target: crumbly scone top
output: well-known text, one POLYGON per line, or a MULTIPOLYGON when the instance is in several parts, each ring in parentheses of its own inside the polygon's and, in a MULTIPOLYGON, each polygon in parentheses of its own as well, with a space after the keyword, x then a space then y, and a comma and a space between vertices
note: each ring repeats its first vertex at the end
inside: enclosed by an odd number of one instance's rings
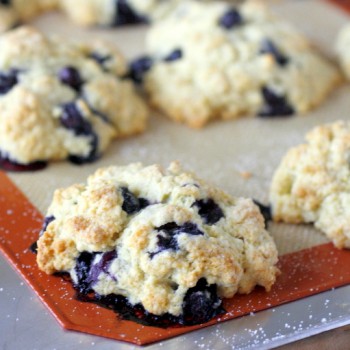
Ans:
POLYGON ((350 122, 339 121, 334 123, 315 127, 306 137, 307 143, 295 147, 288 151, 275 173, 272 183, 270 196, 273 216, 276 221, 284 221, 290 223, 314 223, 316 227, 325 232, 338 248, 350 248, 350 160, 350 122))

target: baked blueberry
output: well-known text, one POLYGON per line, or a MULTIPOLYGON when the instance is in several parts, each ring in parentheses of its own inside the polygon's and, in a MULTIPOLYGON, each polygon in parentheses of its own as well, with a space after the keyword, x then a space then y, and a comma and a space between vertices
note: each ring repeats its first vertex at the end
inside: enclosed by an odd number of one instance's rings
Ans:
POLYGON ((181 59, 183 55, 183 53, 181 49, 176 49, 169 54, 169 55, 164 58, 164 61, 169 62, 175 61, 181 59))
POLYGON ((136 59, 131 62, 129 66, 129 74, 128 76, 136 83, 141 84, 143 81, 144 76, 152 67, 153 63, 153 59, 149 56, 143 56, 141 57, 136 59))
POLYGON ((262 43, 260 49, 260 54, 270 54, 274 57, 276 62, 282 67, 288 64, 289 60, 278 48, 274 42, 268 39, 265 39, 262 43))
POLYGON ((98 149, 98 137, 93 130, 91 123, 86 119, 82 115, 74 102, 66 104, 62 106, 62 112, 60 120, 61 124, 66 128, 73 131, 75 135, 80 136, 90 136, 91 140, 90 143, 91 147, 90 152, 87 156, 71 155, 67 158, 73 163, 79 165, 87 163, 91 163, 99 158, 98 149))
POLYGON ((99 144, 98 137, 95 133, 91 133, 91 137, 90 146, 91 148, 89 153, 87 156, 73 155, 74 154, 69 155, 68 160, 72 163, 77 165, 81 165, 94 162, 95 161, 100 158, 100 155, 98 151, 98 146, 99 144))
POLYGON ((12 69, 7 72, 0 72, 0 95, 6 94, 8 92, 18 83, 18 70, 14 69, 12 69))
POLYGON ((40 232, 40 236, 45 232, 48 226, 51 222, 55 220, 55 217, 51 215, 46 217, 45 216, 41 231, 40 232))
POLYGON ((0 168, 1 168, 7 171, 16 172, 38 171, 43 169, 47 166, 47 162, 45 161, 37 161, 26 164, 22 164, 15 161, 9 158, 9 156, 5 153, 0 151, 0 168))
POLYGON ((90 275, 90 271, 93 260, 96 254, 97 253, 82 252, 77 259, 75 268, 76 278, 75 288, 79 291, 79 293, 85 294, 89 293, 91 289, 90 284, 91 286, 90 275))
POLYGON ((160 232, 157 236, 157 245, 158 249, 157 252, 151 254, 152 257, 157 254, 165 250, 169 250, 170 249, 174 250, 178 250, 179 248, 177 240, 177 237, 176 237, 179 232, 179 226, 177 225, 173 222, 162 226, 156 229, 160 232))
POLYGON ((208 285, 207 281, 202 277, 197 283, 195 287, 189 289, 186 294, 184 300, 183 305, 183 309, 182 322, 187 325, 194 324, 198 324, 207 322, 214 317, 224 312, 221 299, 217 295, 216 289, 216 285, 208 285))
POLYGON ((37 241, 36 241, 30 245, 29 250, 31 252, 35 254, 37 254, 38 244, 37 246, 37 241))
POLYGON ((86 280, 89 285, 93 285, 98 282, 98 278, 101 273, 104 273, 108 275, 113 279, 115 279, 114 275, 109 274, 108 270, 113 260, 117 258, 117 254, 116 249, 112 251, 95 255, 94 260, 92 261, 88 276, 86 280))
POLYGON ((73 131, 77 136, 83 135, 87 136, 92 134, 92 128, 91 124, 88 120, 84 118, 74 102, 70 102, 62 106, 62 113, 60 119, 61 124, 66 128, 73 131))
POLYGON ((262 88, 262 93, 264 101, 264 104, 257 116, 264 117, 288 116, 292 116, 295 112, 293 108, 287 101, 285 96, 277 94, 272 90, 266 86, 262 88))
MULTIPOLYGON (((44 218, 44 222, 43 223, 42 228, 39 234, 39 237, 43 235, 46 230, 48 225, 53 221, 55 220, 55 217, 53 216, 48 216, 44 218)), ((35 254, 37 253, 37 247, 38 249, 37 242, 36 240, 29 248, 30 251, 35 254)))
POLYGON ((232 9, 229 10, 222 15, 219 20, 219 24, 222 28, 227 29, 231 29, 235 27, 239 26, 243 24, 243 20, 242 17, 237 9, 232 8, 232 9))
POLYGON ((116 26, 128 24, 147 23, 147 19, 144 17, 137 14, 128 3, 128 1, 126 0, 116 0, 116 10, 115 19, 112 24, 116 26))
POLYGON ((205 224, 212 225, 219 221, 220 219, 224 217, 223 211, 222 210, 219 206, 214 200, 209 198, 210 199, 205 199, 196 201, 196 202, 192 205, 197 207, 199 215, 200 215, 205 223, 205 224))
POLYGON ((139 198, 135 196, 132 192, 130 192, 128 188, 122 186, 121 190, 123 198, 123 201, 122 208, 127 214, 131 215, 136 213, 148 206, 150 204, 149 201, 143 198, 139 198))
POLYGON ((84 83, 79 72, 75 67, 71 66, 66 66, 68 67, 64 67, 59 71, 58 75, 60 80, 63 84, 70 86, 73 90, 80 91, 81 87, 84 83))
POLYGON ((172 222, 161 226, 156 229, 159 233, 157 236, 157 244, 158 250, 150 254, 151 258, 155 255, 165 250, 169 250, 170 249, 175 251, 179 249, 177 238, 178 235, 183 233, 191 235, 204 235, 204 233, 198 228, 196 224, 189 222, 186 223, 181 226, 178 225, 174 222, 172 222))

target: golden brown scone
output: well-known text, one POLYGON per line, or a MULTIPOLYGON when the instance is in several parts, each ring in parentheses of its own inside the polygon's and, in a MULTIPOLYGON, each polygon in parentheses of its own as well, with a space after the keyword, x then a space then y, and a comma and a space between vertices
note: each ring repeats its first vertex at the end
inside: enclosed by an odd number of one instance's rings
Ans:
POLYGON ((316 127, 306 137, 307 143, 295 147, 288 151, 274 175, 271 187, 270 198, 274 220, 290 223, 312 223, 329 237, 338 248, 350 248, 350 135, 350 122, 339 121, 334 123, 316 127))
POLYGON ((133 305, 140 304, 150 313, 158 315, 168 314, 179 317, 185 313, 185 306, 194 291, 199 293, 204 304, 209 303, 212 317, 221 304, 221 298, 229 298, 238 293, 249 293, 257 284, 269 290, 275 281, 277 273, 277 251, 273 240, 264 227, 264 220, 259 210, 250 199, 234 198, 207 184, 193 174, 182 170, 178 163, 172 163, 166 171, 157 165, 145 167, 139 164, 101 169, 88 178, 87 184, 76 185, 56 191, 45 222, 43 233, 39 239, 37 261, 40 269, 49 274, 62 271, 69 272, 77 288, 84 294, 92 290, 100 296, 123 295, 133 305), (83 266, 86 274, 81 274, 83 266))

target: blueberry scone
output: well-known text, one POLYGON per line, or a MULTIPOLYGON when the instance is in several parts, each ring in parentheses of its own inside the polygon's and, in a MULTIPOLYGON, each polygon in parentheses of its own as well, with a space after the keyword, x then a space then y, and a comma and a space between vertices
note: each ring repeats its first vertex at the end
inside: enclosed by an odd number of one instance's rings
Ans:
POLYGON ((348 24, 341 30, 338 36, 336 44, 336 49, 340 63, 341 66, 344 73, 349 80, 350 78, 350 25, 348 24))
MULTIPOLYGON (((43 12, 51 10, 62 10, 72 19, 78 24, 85 25, 118 26, 120 25, 151 22, 164 17, 172 11, 176 5, 185 0, 87 0, 0 0, 0 32, 7 30, 20 23, 24 23, 43 12)), ((200 1, 211 1, 209 0, 197 0, 200 1)), ((238 0, 230 0, 238 2, 238 0)))
POLYGON ((273 178, 270 196, 274 220, 290 223, 312 223, 329 237, 338 248, 350 248, 350 126, 349 122, 340 121, 335 123, 316 127, 307 136, 307 143, 298 146, 289 150, 283 159, 273 178))
MULTIPOLYGON (((128 24, 156 22, 156 21, 166 17, 173 12, 177 5, 187 1, 188 0, 75 0, 73 5, 71 0, 60 0, 60 4, 64 11, 76 22, 85 25, 95 25, 116 26, 128 24)), ((217 0, 196 0, 200 2, 206 2, 215 1, 217 0)), ((241 0, 229 0, 232 2, 238 2, 241 0)))
POLYGON ((222 312, 221 299, 231 297, 238 293, 249 293, 257 284, 269 291, 277 276, 277 251, 273 239, 265 229, 263 218, 258 208, 250 199, 234 198, 209 185, 191 173, 184 172, 177 163, 172 163, 166 171, 156 165, 145 167, 139 164, 101 169, 88 178, 87 184, 80 184, 56 191, 51 205, 48 210, 43 229, 37 244, 37 262, 40 269, 49 274, 60 272, 69 273, 77 290, 84 295, 93 295, 94 301, 107 301, 108 306, 115 305, 116 310, 123 299, 136 310, 182 324, 201 323, 222 312))
POLYGON ((122 79, 126 71, 125 61, 118 51, 106 44, 98 42, 87 45, 68 43, 59 38, 50 38, 31 27, 23 27, 3 35, 0 40, 0 165, 9 168, 32 169, 43 166, 49 160, 68 159, 77 164, 96 160, 114 138, 141 132, 144 128, 148 110, 145 104, 135 93, 132 82, 122 79))
POLYGON ((185 1, 179 5, 173 13, 165 19, 153 25, 147 37, 148 54, 132 62, 130 74, 136 82, 143 83, 153 104, 175 120, 184 122, 193 127, 200 127, 212 119, 232 119, 244 114, 257 114, 262 117, 279 116, 305 112, 318 105, 341 80, 338 70, 315 51, 304 37, 288 24, 272 15, 262 2, 249 1, 237 6, 224 2, 201 3, 194 1, 185 1))

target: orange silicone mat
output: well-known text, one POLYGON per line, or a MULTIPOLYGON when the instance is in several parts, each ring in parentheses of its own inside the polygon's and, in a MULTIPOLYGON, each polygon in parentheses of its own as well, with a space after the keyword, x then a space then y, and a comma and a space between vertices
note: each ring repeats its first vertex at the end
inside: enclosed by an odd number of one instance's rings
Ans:
POLYGON ((204 325, 188 327, 176 327, 165 329, 143 326, 130 321, 121 321, 114 312, 93 304, 80 302, 74 299, 74 290, 70 283, 59 277, 49 276, 39 271, 36 265, 35 255, 27 249, 37 238, 43 218, 39 211, 33 206, 25 196, 4 173, 0 171, 0 249, 16 269, 25 279, 64 328, 137 344, 143 345, 173 337, 187 332, 282 304, 350 283, 350 251, 343 251, 335 249, 331 244, 322 245, 294 253, 285 255, 280 258, 279 266, 282 272, 271 292, 267 294, 261 287, 249 295, 237 296, 224 302, 224 306, 227 311, 224 315, 204 325))

